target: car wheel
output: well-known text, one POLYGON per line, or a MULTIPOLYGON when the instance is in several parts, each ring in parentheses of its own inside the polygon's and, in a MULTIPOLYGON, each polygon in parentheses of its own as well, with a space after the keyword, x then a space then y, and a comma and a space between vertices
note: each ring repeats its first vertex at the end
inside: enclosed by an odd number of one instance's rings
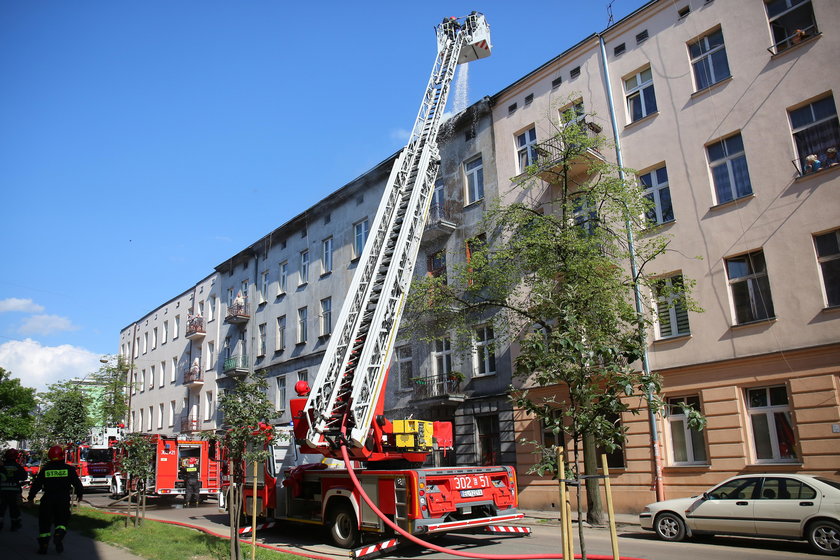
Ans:
POLYGON ((656 517, 654 524, 655 531, 662 540, 674 542, 681 541, 685 538, 686 532, 686 527, 684 522, 680 516, 671 512, 664 512, 656 517))
POLYGON ((333 508, 330 516, 329 531, 331 540, 338 546, 342 548, 352 548, 358 539, 358 528, 354 512, 350 506, 346 504, 341 504, 333 508))
POLYGON ((815 551, 821 554, 840 556, 840 524, 829 520, 819 520, 812 523, 808 526, 807 533, 808 540, 815 551))

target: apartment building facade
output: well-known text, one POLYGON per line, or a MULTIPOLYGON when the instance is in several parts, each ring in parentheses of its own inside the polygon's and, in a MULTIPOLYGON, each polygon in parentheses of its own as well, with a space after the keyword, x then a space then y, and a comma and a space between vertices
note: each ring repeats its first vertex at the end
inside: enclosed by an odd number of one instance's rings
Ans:
MULTIPOLYGON (((661 227, 649 235, 670 235, 669 251, 646 266, 666 281, 696 280, 694 296, 705 311, 697 313, 663 304, 647 340, 651 369, 663 375, 663 397, 674 408, 656 420, 666 497, 689 496, 733 474, 755 472, 805 472, 834 475, 840 473, 840 386, 840 301, 838 297, 840 214, 840 167, 833 162, 840 139, 836 99, 840 81, 837 65, 824 63, 840 50, 840 6, 830 1, 695 0, 680 2, 653 1, 602 32, 589 37, 494 96, 494 123, 498 177, 517 177, 561 123, 560 112, 581 104, 595 128, 611 139, 615 125, 623 165, 633 169, 656 207, 651 216, 661 227), (691 431, 677 405, 684 401, 696 405, 709 420, 705 432, 691 431)), ((619 510, 634 511, 655 499, 650 428, 643 401, 635 398, 631 404, 641 413, 620 418, 629 435, 621 452, 613 455, 613 489, 619 510)), ((556 506, 556 483, 525 474, 534 459, 525 445, 517 454, 522 506, 541 508, 556 506)), ((517 412, 516 437, 540 440, 542 429, 535 419, 517 412)), ((616 163, 618 150, 596 155, 616 163)), ((548 395, 561 389, 548 387, 534 392, 548 395)), ((578 179, 585 183, 585 164, 578 179)))

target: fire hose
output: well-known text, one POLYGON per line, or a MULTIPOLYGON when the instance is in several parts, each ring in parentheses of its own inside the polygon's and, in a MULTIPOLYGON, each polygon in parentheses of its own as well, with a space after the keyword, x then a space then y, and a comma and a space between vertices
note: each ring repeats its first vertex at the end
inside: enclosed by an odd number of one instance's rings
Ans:
MULTIPOLYGON (((401 536, 419 546, 442 553, 462 557, 489 560, 545 560, 564 559, 564 554, 547 555, 543 554, 511 555, 481 554, 461 551, 439 546, 419 538, 400 527, 385 515, 374 503, 364 490, 353 469, 347 449, 346 438, 342 438, 340 446, 342 457, 349 476, 356 490, 365 502, 383 522, 401 536)), ((587 558, 594 560, 613 560, 613 556, 587 554, 587 558)), ((637 558, 627 557, 620 557, 620 560, 643 560, 637 558)), ((346 436, 346 429, 343 422, 341 434, 346 436)), ((579 553, 573 557, 576 559, 583 558, 579 553)))

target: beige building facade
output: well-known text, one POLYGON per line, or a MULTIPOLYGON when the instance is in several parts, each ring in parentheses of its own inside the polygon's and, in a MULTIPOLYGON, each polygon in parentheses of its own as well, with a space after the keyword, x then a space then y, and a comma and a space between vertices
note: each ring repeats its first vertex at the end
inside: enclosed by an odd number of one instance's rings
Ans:
MULTIPOLYGON (((840 306, 838 281, 840 224, 840 169, 831 159, 840 140, 836 100, 840 83, 838 68, 840 4, 830 1, 693 0, 685 2, 652 1, 601 33, 589 37, 493 97, 498 177, 515 178, 529 161, 529 148, 549 139, 560 123, 560 112, 580 102, 594 125, 611 140, 615 129, 619 147, 597 155, 615 163, 620 152, 625 166, 634 169, 656 206, 657 233, 672 238, 668 252, 648 265, 648 271, 676 281, 682 276, 697 281, 694 293, 703 313, 663 308, 648 338, 650 368, 663 376, 663 397, 673 406, 684 399, 698 406, 709 420, 705 432, 689 431, 678 406, 657 419, 665 498, 685 496, 702 490, 728 476, 748 472, 806 472, 835 476, 840 474, 840 306)), ((613 470, 613 486, 618 510, 634 512, 655 499, 650 431, 644 402, 633 400, 641 414, 622 417, 629 436, 613 470)), ((523 507, 550 508, 557 505, 556 483, 526 474, 534 459, 528 446, 520 446, 517 458, 523 507)), ((538 422, 520 413, 516 418, 516 433, 528 440, 541 438, 538 422)))

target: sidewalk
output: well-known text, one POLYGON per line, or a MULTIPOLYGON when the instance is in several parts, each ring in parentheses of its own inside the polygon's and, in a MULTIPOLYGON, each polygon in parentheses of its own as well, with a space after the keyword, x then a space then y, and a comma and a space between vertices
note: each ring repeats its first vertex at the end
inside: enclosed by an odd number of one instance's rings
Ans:
MULTIPOLYGON (((524 525, 559 525, 560 521, 559 519, 560 515, 558 511, 529 510, 520 508, 519 511, 525 514, 525 519, 518 523, 524 525)), ((615 522, 617 527, 621 527, 634 526, 639 527, 639 518, 637 514, 616 513, 615 516, 615 522)), ((605 518, 603 528, 608 528, 608 523, 605 513, 605 518)), ((572 511, 572 517, 576 516, 576 512, 572 511)))
POLYGON ((64 560, 143 560, 127 551, 105 543, 95 541, 71 530, 67 534, 64 540, 65 549, 63 553, 58 555, 51 541, 48 553, 44 555, 37 555, 37 518, 24 512, 23 519, 23 528, 16 532, 9 531, 8 520, 0 534, 0 556, 5 560, 22 560, 56 558, 64 560))

